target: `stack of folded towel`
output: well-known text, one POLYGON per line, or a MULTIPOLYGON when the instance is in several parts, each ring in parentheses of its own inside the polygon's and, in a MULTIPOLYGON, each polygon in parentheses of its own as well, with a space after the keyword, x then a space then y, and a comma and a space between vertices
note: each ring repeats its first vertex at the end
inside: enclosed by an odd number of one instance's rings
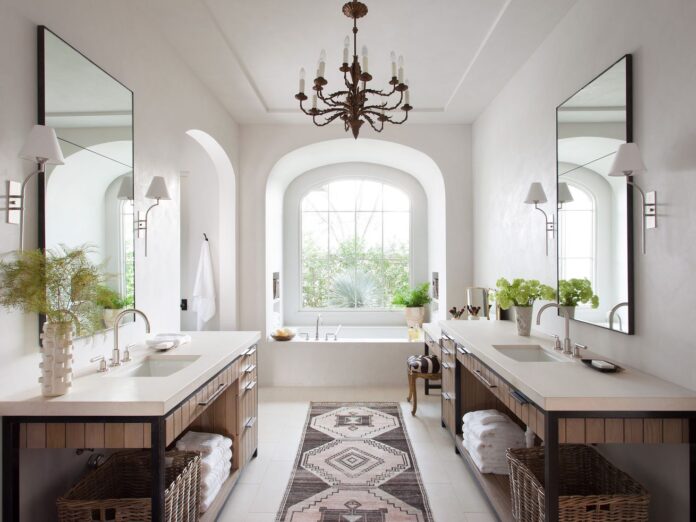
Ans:
POLYGON ((232 456, 232 440, 219 434, 188 431, 176 444, 177 449, 181 451, 193 451, 201 453, 201 512, 207 511, 220 490, 222 485, 230 475, 232 456))
POLYGON ((477 467, 482 473, 509 474, 508 465, 506 459, 506 448, 520 448, 525 447, 525 435, 520 427, 504 414, 496 410, 481 410, 467 413, 463 418, 463 443, 477 467))

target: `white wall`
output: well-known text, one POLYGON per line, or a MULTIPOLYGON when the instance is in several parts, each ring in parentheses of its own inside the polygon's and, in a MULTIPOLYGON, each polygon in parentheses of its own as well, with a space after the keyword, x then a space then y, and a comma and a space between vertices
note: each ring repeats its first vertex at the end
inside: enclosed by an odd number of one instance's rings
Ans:
MULTIPOLYGON (((696 245, 694 237, 696 178, 696 105, 693 100, 696 77, 696 32, 692 31, 696 13, 696 3, 690 0, 613 0, 581 0, 574 7, 474 124, 473 138, 474 202, 474 275, 477 283, 492 285, 499 276, 536 277, 548 283, 555 283, 555 255, 545 258, 543 252, 544 228, 536 212, 522 202, 531 181, 541 181, 550 194, 555 183, 555 107, 625 53, 634 54, 634 139, 640 146, 649 171, 636 180, 647 189, 657 189, 661 203, 659 229, 648 231, 648 254, 643 256, 635 245, 636 336, 628 336, 573 322, 572 338, 610 357, 695 390, 696 386, 696 345, 689 323, 696 287, 693 274, 696 245)), ((619 461, 638 469, 635 475, 653 486, 655 512, 660 520, 687 520, 683 491, 685 483, 679 479, 657 481, 666 460, 646 461, 644 467, 635 466, 639 455, 648 451, 630 448, 619 461)), ((560 333, 561 321, 549 313, 543 323, 544 329, 560 333)), ((670 453, 680 455, 682 467, 689 460, 682 448, 667 448, 670 453)), ((636 209, 636 235, 638 231, 638 213, 636 209)))
MULTIPOLYGON (((179 173, 185 160, 186 131, 193 128, 204 130, 216 138, 236 164, 238 153, 238 127, 219 103, 153 31, 153 24, 139 12, 136 2, 125 10, 121 2, 95 2, 88 0, 3 0, 0 5, 0 184, 4 187, 6 179, 19 180, 31 171, 32 165, 16 157, 28 132, 36 121, 36 24, 46 25, 134 91, 135 111, 135 180, 136 208, 144 211, 146 204, 143 197, 152 176, 160 175, 166 178, 173 201, 163 203, 152 214, 149 256, 144 259, 142 239, 136 242, 136 304, 149 315, 155 332, 179 328, 179 173)), ((15 389, 37 386, 38 345, 37 318, 3 310, 0 314, 1 347, 0 386, 15 389)), ((101 335, 87 342, 79 343, 76 352, 76 365, 80 366, 97 353, 109 354, 111 335, 101 335)), ((0 227, 0 252, 5 253, 18 248, 18 227, 1 222, 0 227)), ((36 198, 32 189, 28 203, 28 247, 36 245, 36 198)), ((49 474, 47 467, 58 465, 62 460, 44 460, 45 469, 35 469, 38 474, 49 474)), ((32 520, 48 519, 41 516, 32 520)))
MULTIPOLYGON (((243 152, 239 171, 240 235, 239 251, 240 289, 240 329, 266 331, 266 315, 265 290, 268 286, 265 276, 266 243, 265 228, 265 199, 268 176, 276 162, 291 151, 310 144, 347 137, 340 125, 317 128, 310 126, 276 125, 251 125, 242 127, 241 144, 243 152)), ((442 172, 446 193, 447 232, 447 250, 446 254, 448 303, 464 304, 465 288, 472 282, 471 245, 471 184, 470 127, 454 125, 407 125, 403 127, 389 127, 381 135, 363 130, 364 138, 391 141, 417 149, 432 158, 442 172)), ((260 351, 260 380, 262 384, 273 384, 263 373, 263 365, 272 363, 274 345, 261 344, 260 351)))

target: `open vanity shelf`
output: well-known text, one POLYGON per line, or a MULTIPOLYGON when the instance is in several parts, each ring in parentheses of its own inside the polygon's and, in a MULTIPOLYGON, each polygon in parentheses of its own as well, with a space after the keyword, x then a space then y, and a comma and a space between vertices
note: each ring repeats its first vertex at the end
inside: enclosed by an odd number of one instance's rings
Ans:
POLYGON ((62 448, 147 449, 151 451, 153 466, 152 500, 153 520, 163 520, 165 450, 174 448, 177 440, 189 430, 218 433, 233 439, 231 474, 207 511, 199 519, 203 521, 212 521, 216 519, 245 466, 257 455, 258 429, 257 345, 245 349, 228 364, 163 416, 51 416, 3 416, 3 521, 20 521, 19 504, 19 481, 20 455, 22 450, 58 449, 62 448))

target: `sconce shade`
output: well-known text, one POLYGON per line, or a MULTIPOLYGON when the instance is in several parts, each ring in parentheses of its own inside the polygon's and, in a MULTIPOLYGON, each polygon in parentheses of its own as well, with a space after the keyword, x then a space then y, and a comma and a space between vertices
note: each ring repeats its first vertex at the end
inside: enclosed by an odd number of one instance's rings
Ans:
POLYGON ((35 125, 29 134, 19 154, 20 158, 32 161, 39 159, 45 160, 45 163, 52 165, 64 165, 64 158, 56 136, 55 130, 50 127, 42 125, 35 125))
POLYGON ((160 176, 155 176, 152 180, 148 189, 146 193, 146 198, 152 199, 163 200, 171 200, 164 178, 160 176))
POLYGON ((530 186, 527 196, 524 202, 527 204, 547 203, 547 198, 542 186, 540 182, 533 182, 530 186))
POLYGON ((117 196, 118 200, 134 200, 133 180, 131 174, 123 177, 121 182, 117 196))
POLYGON ((569 203, 573 201, 572 195, 567 183, 561 181, 558 185, 558 203, 560 204, 569 203))
POLYGON ((636 143, 625 143, 620 145, 615 156, 611 169, 608 176, 630 176, 637 172, 641 172, 647 170, 638 147, 636 143))

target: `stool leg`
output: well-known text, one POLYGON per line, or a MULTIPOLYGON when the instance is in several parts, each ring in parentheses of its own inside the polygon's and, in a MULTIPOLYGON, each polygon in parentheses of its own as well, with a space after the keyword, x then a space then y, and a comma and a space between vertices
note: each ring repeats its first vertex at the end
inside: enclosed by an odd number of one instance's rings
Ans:
POLYGON ((416 415, 417 403, 417 386, 416 377, 414 376, 412 380, 413 383, 412 388, 413 397, 412 410, 412 415, 414 416, 416 415))
POLYGON ((409 392, 407 400, 410 403, 413 395, 413 382, 414 378, 412 373, 409 370, 408 377, 408 382, 409 392))

